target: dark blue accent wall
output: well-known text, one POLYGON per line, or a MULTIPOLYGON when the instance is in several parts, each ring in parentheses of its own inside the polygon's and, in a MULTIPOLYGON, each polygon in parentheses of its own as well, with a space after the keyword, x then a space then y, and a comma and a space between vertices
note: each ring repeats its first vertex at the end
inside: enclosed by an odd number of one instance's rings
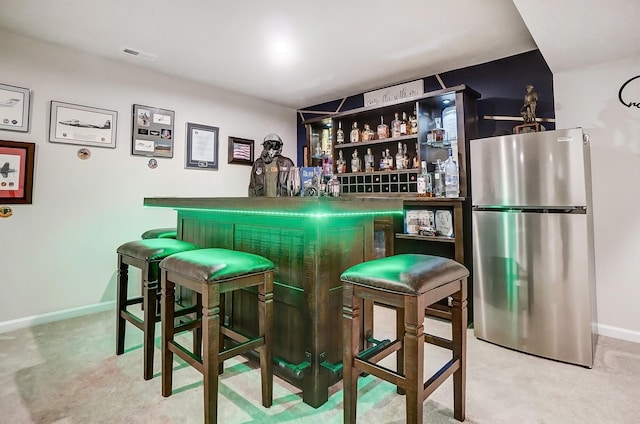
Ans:
MULTIPOLYGON (((516 121, 499 121, 483 119, 484 116, 519 116, 526 90, 526 85, 533 85, 538 97, 536 116, 540 118, 555 118, 553 91, 553 75, 538 49, 528 52, 481 64, 439 74, 444 84, 448 87, 464 84, 480 93, 481 97, 478 101, 479 137, 487 137, 502 131, 512 132, 514 126, 523 123, 516 121)), ((303 149, 306 144, 306 132, 299 113, 297 137, 298 148, 297 161, 300 167, 303 162, 303 149)), ((363 93, 346 98, 341 111, 363 107, 363 93)), ((334 112, 343 99, 338 99, 333 101, 304 108, 303 110, 326 111, 334 112)), ((423 78, 426 92, 442 89, 435 76, 428 76, 423 78)), ((554 123, 542 123, 547 130, 555 129, 554 123)), ((314 114, 305 114, 303 119, 311 119, 322 115, 314 114)))

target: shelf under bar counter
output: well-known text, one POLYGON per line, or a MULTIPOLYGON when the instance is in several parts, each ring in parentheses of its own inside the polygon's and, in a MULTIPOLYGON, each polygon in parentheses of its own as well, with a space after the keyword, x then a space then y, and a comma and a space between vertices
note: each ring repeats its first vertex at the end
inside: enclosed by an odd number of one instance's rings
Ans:
MULTIPOLYGON (((262 255, 275 263, 274 292, 274 331, 273 344, 276 374, 302 390, 304 403, 317 407, 328 401, 328 388, 341 379, 342 345, 341 331, 342 297, 340 274, 349 267, 374 258, 374 219, 386 216, 403 216, 403 201, 399 198, 371 198, 351 197, 329 198, 289 197, 175 198, 144 198, 144 206, 173 209, 177 211, 177 237, 205 248, 214 247, 232 249, 262 255)), ((254 290, 247 289, 225 299, 224 325, 231 325, 238 331, 249 334, 257 333, 257 306, 254 290)))

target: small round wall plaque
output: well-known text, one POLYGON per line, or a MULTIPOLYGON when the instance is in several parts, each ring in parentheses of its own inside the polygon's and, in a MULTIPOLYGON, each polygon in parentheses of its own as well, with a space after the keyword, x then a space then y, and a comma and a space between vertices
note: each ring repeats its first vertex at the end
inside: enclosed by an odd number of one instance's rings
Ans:
POLYGON ((153 169, 157 168, 158 164, 156 159, 149 159, 148 163, 148 167, 151 169, 153 169))
POLYGON ((11 208, 7 206, 0 206, 0 218, 7 218, 11 216, 12 216, 13 213, 11 208))
POLYGON ((90 158, 91 154, 90 150, 86 148, 82 148, 78 150, 77 153, 78 158, 82 160, 86 160, 90 158))

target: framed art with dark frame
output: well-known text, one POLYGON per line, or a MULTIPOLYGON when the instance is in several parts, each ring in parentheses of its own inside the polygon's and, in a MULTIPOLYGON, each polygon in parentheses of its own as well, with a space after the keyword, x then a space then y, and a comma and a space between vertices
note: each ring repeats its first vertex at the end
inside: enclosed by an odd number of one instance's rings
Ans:
POLYGON ((112 148, 116 148, 117 120, 117 111, 108 110, 56 101, 51 101, 51 106, 49 142, 79 145, 112 148))
POLYGON ((32 204, 32 199, 33 177, 34 173, 35 143, 7 141, 0 140, 0 204, 32 204))
POLYGON ((24 132, 28 132, 29 128, 30 104, 31 90, 26 88, 17 87, 9 85, 0 84, 0 129, 5 130, 24 132))
POLYGON ((218 140, 219 128, 216 127, 187 122, 186 155, 186 161, 185 168, 216 170, 218 169, 218 140))
POLYGON ((228 149, 228 163, 233 164, 237 164, 252 165, 254 161, 254 140, 240 138, 229 136, 228 141, 229 144, 228 149))
POLYGON ((174 136, 174 127, 175 113, 174 111, 134 104, 132 115, 132 146, 131 155, 173 158, 174 136))

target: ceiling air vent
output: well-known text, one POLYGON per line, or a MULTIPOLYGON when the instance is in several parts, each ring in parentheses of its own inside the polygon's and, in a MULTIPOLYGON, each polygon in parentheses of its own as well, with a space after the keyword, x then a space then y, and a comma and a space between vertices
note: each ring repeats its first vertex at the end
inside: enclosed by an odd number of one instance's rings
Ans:
POLYGON ((156 55, 151 53, 143 52, 136 50, 128 48, 121 49, 124 53, 144 59, 148 61, 154 61, 159 57, 156 55))

